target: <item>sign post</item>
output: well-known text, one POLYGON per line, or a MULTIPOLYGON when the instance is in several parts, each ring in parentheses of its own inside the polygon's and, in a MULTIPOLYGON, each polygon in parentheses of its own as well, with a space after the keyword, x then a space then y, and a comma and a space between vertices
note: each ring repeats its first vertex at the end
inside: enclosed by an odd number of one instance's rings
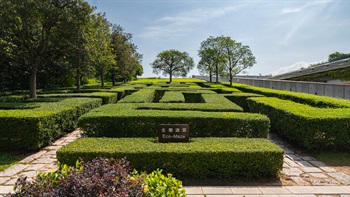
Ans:
POLYGON ((158 136, 159 142, 165 143, 170 142, 189 142, 189 125, 187 124, 160 124, 159 127, 159 132, 158 136))

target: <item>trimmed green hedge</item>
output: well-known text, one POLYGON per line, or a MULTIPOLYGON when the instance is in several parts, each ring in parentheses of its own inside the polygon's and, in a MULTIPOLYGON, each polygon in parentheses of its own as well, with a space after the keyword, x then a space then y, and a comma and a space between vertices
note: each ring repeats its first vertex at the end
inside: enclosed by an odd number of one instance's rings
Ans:
POLYGON ((315 107, 324 108, 350 108, 350 101, 345 99, 334 98, 325 96, 321 96, 304 93, 298 92, 293 92, 280 90, 276 90, 267 88, 263 88, 245 85, 239 84, 233 84, 233 87, 238 89, 244 92, 261 94, 270 97, 276 97, 281 99, 290 100, 298 103, 307 104, 315 107))
POLYGON ((139 91, 132 93, 132 94, 125 97, 119 101, 117 102, 120 103, 149 103, 153 102, 153 101, 155 97, 155 90, 153 89, 140 89, 139 91))
POLYGON ((183 92, 177 91, 166 91, 162 98, 158 101, 161 103, 183 103, 185 102, 185 98, 183 94, 181 93, 183 92))
MULTIPOLYGON (((53 102, 43 102, 41 103, 37 102, 33 105, 35 106, 39 104, 41 106, 32 109, 20 110, 21 109, 11 110, 0 110, 0 150, 18 150, 22 149, 29 150, 36 150, 48 144, 58 137, 63 134, 63 131, 71 130, 77 127, 77 119, 83 114, 94 108, 101 106, 101 99, 91 98, 69 98, 53 102)), ((27 105, 31 105, 28 102, 27 105)))
POLYGON ((249 98, 248 101, 251 112, 267 114, 271 121, 271 131, 277 132, 300 145, 312 150, 350 150, 350 109, 344 108, 333 109, 331 108, 317 108, 291 101, 268 97, 258 97, 254 98, 249 98))
POLYGON ((93 92, 91 93, 78 93, 60 94, 38 94, 37 97, 40 98, 53 98, 75 97, 80 97, 97 98, 101 98, 103 104, 116 103, 118 99, 118 94, 120 93, 114 92, 93 92))
MULTIPOLYGON (((159 124, 190 124, 190 136, 195 137, 259 137, 266 138, 269 130, 269 119, 263 115, 250 113, 228 112, 214 112, 192 111, 180 111, 148 110, 136 109, 140 105, 132 104, 109 104, 96 109, 86 114, 79 118, 79 125, 85 132, 87 136, 112 137, 152 137, 157 136, 159 124)), ((151 105, 151 103, 146 105, 151 105)))
POLYGON ((250 110, 248 104, 247 99, 251 97, 262 97, 263 95, 252 93, 235 93, 233 94, 225 94, 224 96, 229 100, 232 102, 233 102, 241 107, 242 107, 244 112, 250 112, 250 110))
POLYGON ((57 155, 58 161, 63 164, 74 165, 77 159, 82 158, 85 162, 100 156, 110 158, 110 157, 119 158, 126 156, 127 160, 130 161, 130 165, 139 171, 145 171, 150 172, 159 168, 163 169, 165 173, 170 173, 179 178, 202 179, 210 178, 227 179, 247 177, 255 177, 259 178, 264 177, 276 176, 282 168, 284 152, 281 148, 265 139, 229 138, 192 138, 189 143, 157 143, 154 138, 83 138, 77 140, 58 150, 57 155))
POLYGON ((243 112, 243 110, 241 107, 234 103, 229 100, 222 95, 220 94, 202 94, 203 101, 207 104, 213 104, 217 106, 217 108, 222 109, 223 107, 231 109, 236 109, 233 111, 238 111, 243 112))

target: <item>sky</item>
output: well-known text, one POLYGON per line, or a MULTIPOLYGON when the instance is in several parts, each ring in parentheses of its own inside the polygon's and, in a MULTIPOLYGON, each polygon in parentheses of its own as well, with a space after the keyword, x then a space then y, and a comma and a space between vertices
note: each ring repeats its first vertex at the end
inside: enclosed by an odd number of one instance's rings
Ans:
MULTIPOLYGON (((104 12, 111 23, 120 25, 126 30, 124 31, 133 35, 133 41, 138 47, 138 52, 144 55, 142 63, 144 71, 143 77, 162 76, 154 74, 150 64, 155 60, 157 54, 165 50, 174 49, 188 53, 193 58, 196 66, 199 60, 198 51, 201 42, 212 36, 228 36, 244 45, 249 46, 257 62, 254 66, 246 71, 246 75, 275 75, 300 69, 311 64, 327 61, 328 55, 337 51, 343 53, 350 53, 350 0, 85 0, 91 5, 96 7, 96 12, 104 12)), ((200 74, 195 67, 187 76, 200 74)))

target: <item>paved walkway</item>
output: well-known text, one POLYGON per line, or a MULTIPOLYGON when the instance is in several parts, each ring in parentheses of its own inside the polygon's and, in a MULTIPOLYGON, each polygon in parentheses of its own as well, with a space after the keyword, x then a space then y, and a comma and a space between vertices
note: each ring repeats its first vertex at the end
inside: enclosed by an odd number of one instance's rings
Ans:
MULTIPOLYGON (((323 196, 346 197, 350 197, 350 176, 341 172, 337 172, 336 170, 313 158, 289 147, 286 143, 281 140, 275 135, 271 134, 269 139, 285 150, 285 155, 282 174, 288 181, 288 185, 294 186, 247 186, 238 186, 194 187, 192 186, 186 187, 187 193, 190 197, 212 197, 225 196, 223 197, 237 196, 256 197, 254 196, 271 197, 291 197, 295 196, 306 197, 323 196)), ((56 151, 63 146, 71 142, 80 137, 81 131, 77 130, 59 139, 53 144, 30 156, 24 159, 17 164, 12 166, 4 171, 0 172, 0 196, 13 191, 13 185, 19 177, 25 177, 32 178, 39 172, 53 171, 57 169, 56 151)))

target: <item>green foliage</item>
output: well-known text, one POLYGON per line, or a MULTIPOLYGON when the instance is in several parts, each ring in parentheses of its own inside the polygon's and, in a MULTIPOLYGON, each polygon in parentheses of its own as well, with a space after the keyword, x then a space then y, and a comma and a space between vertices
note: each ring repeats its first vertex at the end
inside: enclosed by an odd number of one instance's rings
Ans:
POLYGON ((283 159, 283 150, 266 139, 258 138, 192 138, 189 143, 157 143, 154 138, 81 138, 69 144, 58 151, 57 156, 59 162, 69 165, 75 165, 75 161, 80 157, 87 161, 99 156, 119 158, 126 156, 131 165, 137 170, 151 172, 161 167, 166 174, 170 173, 179 178, 201 179, 212 178, 226 179, 242 177, 261 177, 275 176, 282 169, 283 159))
POLYGON ((180 76, 185 77, 190 70, 193 69, 194 65, 193 59, 189 56, 189 54, 185 52, 181 52, 177 50, 171 49, 172 50, 167 50, 163 51, 157 55, 157 57, 151 64, 154 73, 156 74, 161 73, 165 76, 169 75, 170 77, 169 82, 172 82, 172 78, 173 76, 177 77, 180 76))
POLYGON ((238 105, 243 108, 244 113, 245 112, 249 112, 250 110, 248 104, 247 99, 251 97, 262 97, 263 95, 252 93, 236 93, 232 94, 228 94, 224 95, 227 99, 238 105))
MULTIPOLYGON (((131 82, 136 83, 140 83, 138 82, 145 83, 165 83, 169 81, 169 79, 167 78, 138 78, 138 79, 131 82)), ((194 83, 203 81, 195 78, 173 78, 173 82, 177 82, 182 83, 180 82, 187 83, 194 83)))
MULTIPOLYGON (((102 99, 102 103, 104 104, 115 103, 117 102, 118 98, 120 98, 122 93, 117 91, 114 94, 111 90, 110 92, 100 92, 82 93, 78 93, 60 94, 38 94, 37 98, 56 98, 75 97, 83 97, 94 98, 98 98, 102 99)), ((89 89, 88 91, 85 92, 89 92, 89 89)))
POLYGON ((350 53, 346 54, 346 53, 335 52, 331 54, 330 54, 328 58, 328 61, 331 62, 341 60, 343 59, 350 58, 350 53))
POLYGON ((299 103, 305 104, 316 107, 325 108, 350 108, 350 101, 345 99, 334 98, 325 96, 320 96, 297 92, 293 92, 280 90, 276 90, 267 88, 256 87, 247 85, 239 84, 235 84, 232 86, 244 92, 260 94, 269 97, 276 97, 281 99, 290 100, 299 103))
POLYGON ((184 197, 186 196, 185 189, 182 185, 182 182, 173 177, 169 172, 166 176, 162 174, 162 170, 157 169, 151 173, 146 175, 143 181, 144 185, 144 190, 148 190, 147 192, 147 196, 156 197, 170 196, 173 197, 184 197))
POLYGON ((143 179, 143 176, 134 177, 131 172, 128 162, 124 158, 119 160, 111 159, 97 158, 87 162, 75 162, 78 164, 75 168, 64 165, 57 172, 39 173, 33 182, 25 180, 27 178, 19 178, 16 183, 15 188, 15 194, 9 196, 16 196, 20 197, 31 196, 105 196, 131 196, 140 197, 145 196, 142 183, 143 179))
POLYGON ((153 89, 142 89, 138 91, 133 93, 132 94, 127 96, 119 101, 117 102, 120 103, 149 103, 153 102, 153 101, 155 97, 155 90, 153 89))
POLYGON ((164 95, 159 101, 161 103, 183 103, 185 102, 185 98, 183 94, 181 93, 183 92, 175 91, 166 91, 164 95))
MULTIPOLYGON (((63 99, 59 101, 51 102, 36 102, 32 105, 40 105, 40 107, 22 110, 21 109, 5 110, 0 110, 0 149, 17 149, 36 150, 51 142, 59 136, 63 134, 62 132, 76 128, 78 117, 90 110, 101 105, 101 99, 85 98, 71 98, 69 99, 63 99)), ((31 103, 27 104, 31 106, 31 103)))
MULTIPOLYGON (((228 112, 214 112, 192 111, 177 111, 151 110, 137 109, 140 107, 150 107, 152 103, 146 104, 113 104, 105 105, 84 115, 79 118, 79 126, 84 130, 86 135, 90 136, 111 137, 153 137, 157 136, 159 124, 189 124, 191 129, 190 136, 195 137, 245 137, 262 137, 266 138, 269 130, 269 119, 263 115, 250 113, 228 112)), ((164 104, 166 105, 181 105, 179 104, 164 104)))
POLYGON ((248 98, 249 107, 252 112, 265 114, 271 119, 271 131, 277 132, 289 139, 306 148, 312 150, 350 150, 350 128, 349 124, 350 114, 350 109, 346 108, 340 108, 336 109, 328 108, 317 108, 303 104, 292 102, 294 101, 283 100, 276 98, 262 97, 248 98))

